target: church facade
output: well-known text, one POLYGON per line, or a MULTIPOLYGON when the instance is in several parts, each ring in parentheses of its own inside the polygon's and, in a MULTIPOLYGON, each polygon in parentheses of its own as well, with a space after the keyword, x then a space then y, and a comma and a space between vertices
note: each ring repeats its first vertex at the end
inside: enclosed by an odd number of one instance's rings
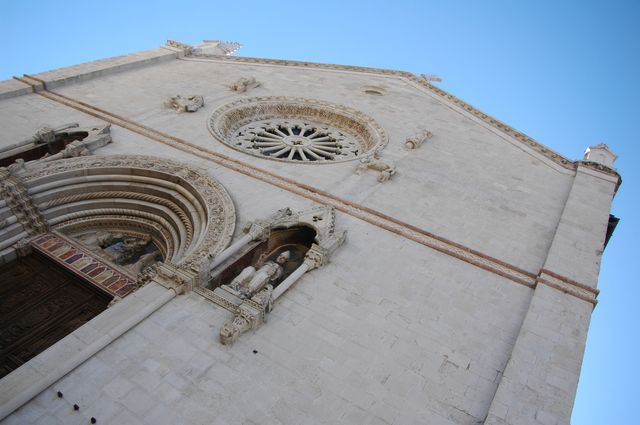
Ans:
POLYGON ((616 157, 605 144, 589 147, 581 160, 568 159, 432 84, 432 77, 391 70, 232 56, 240 45, 210 40, 196 47, 173 41, 159 48, 0 82, 0 358, 0 419, 3 424, 232 424, 569 424, 590 318, 597 303, 600 258, 617 221, 609 212, 621 180, 613 165, 616 157))

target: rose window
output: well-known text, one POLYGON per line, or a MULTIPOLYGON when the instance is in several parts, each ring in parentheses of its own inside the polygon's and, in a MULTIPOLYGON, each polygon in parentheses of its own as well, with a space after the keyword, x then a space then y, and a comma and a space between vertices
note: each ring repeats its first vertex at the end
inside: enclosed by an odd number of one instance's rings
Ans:
POLYGON ((383 148, 387 142, 386 134, 380 125, 363 113, 341 105, 317 100, 282 97, 259 97, 239 100, 219 107, 209 119, 209 129, 215 138, 229 147, 258 157, 281 161, 296 162, 302 164, 316 164, 347 161, 368 156, 383 148))
POLYGON ((239 129, 233 137, 234 144, 245 149, 251 149, 269 157, 301 161, 320 161, 355 158, 362 150, 360 145, 342 132, 331 127, 306 121, 290 120, 265 120, 247 125, 239 129))

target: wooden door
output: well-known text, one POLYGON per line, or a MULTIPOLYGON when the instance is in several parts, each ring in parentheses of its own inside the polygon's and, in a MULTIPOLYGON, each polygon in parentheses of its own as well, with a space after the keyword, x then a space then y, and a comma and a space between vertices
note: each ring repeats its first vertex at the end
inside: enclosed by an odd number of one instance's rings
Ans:
POLYGON ((61 339, 106 309, 113 297, 85 282, 41 254, 35 252, 27 256, 0 267, 0 377, 4 376, 61 339))

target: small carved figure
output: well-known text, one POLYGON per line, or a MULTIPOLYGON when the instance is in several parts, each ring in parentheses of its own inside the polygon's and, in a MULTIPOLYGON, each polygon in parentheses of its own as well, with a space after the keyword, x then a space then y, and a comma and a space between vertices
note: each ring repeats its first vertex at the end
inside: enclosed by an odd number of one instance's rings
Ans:
POLYGON ((249 78, 241 78, 230 86, 231 90, 241 93, 248 91, 249 89, 259 87, 260 83, 256 81, 257 80, 253 77, 249 78))
POLYGON ((204 106, 204 100, 203 96, 197 95, 193 95, 185 96, 177 95, 171 97, 166 103, 165 102, 166 106, 174 109, 178 112, 195 112, 199 109, 204 106))
POLYGON ((369 158, 361 161, 356 170, 356 174, 360 174, 368 170, 373 170, 379 172, 378 179, 377 177, 378 182, 382 183, 390 179, 392 175, 396 174, 396 168, 394 164, 384 161, 376 159, 373 160, 369 158))
POLYGON ((419 148, 425 141, 433 137, 433 135, 430 131, 424 130, 418 134, 408 138, 405 143, 406 148, 411 150, 419 148))

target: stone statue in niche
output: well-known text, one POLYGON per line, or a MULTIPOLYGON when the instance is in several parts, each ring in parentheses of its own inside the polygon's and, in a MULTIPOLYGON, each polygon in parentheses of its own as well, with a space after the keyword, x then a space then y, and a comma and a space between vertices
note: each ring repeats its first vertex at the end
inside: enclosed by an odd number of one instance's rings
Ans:
POLYGON ((291 255, 289 251, 284 251, 277 257, 275 261, 268 261, 261 267, 257 270, 252 266, 246 267, 228 286, 241 293, 243 298, 249 298, 265 287, 269 283, 275 281, 282 276, 285 263, 290 260, 291 255))

